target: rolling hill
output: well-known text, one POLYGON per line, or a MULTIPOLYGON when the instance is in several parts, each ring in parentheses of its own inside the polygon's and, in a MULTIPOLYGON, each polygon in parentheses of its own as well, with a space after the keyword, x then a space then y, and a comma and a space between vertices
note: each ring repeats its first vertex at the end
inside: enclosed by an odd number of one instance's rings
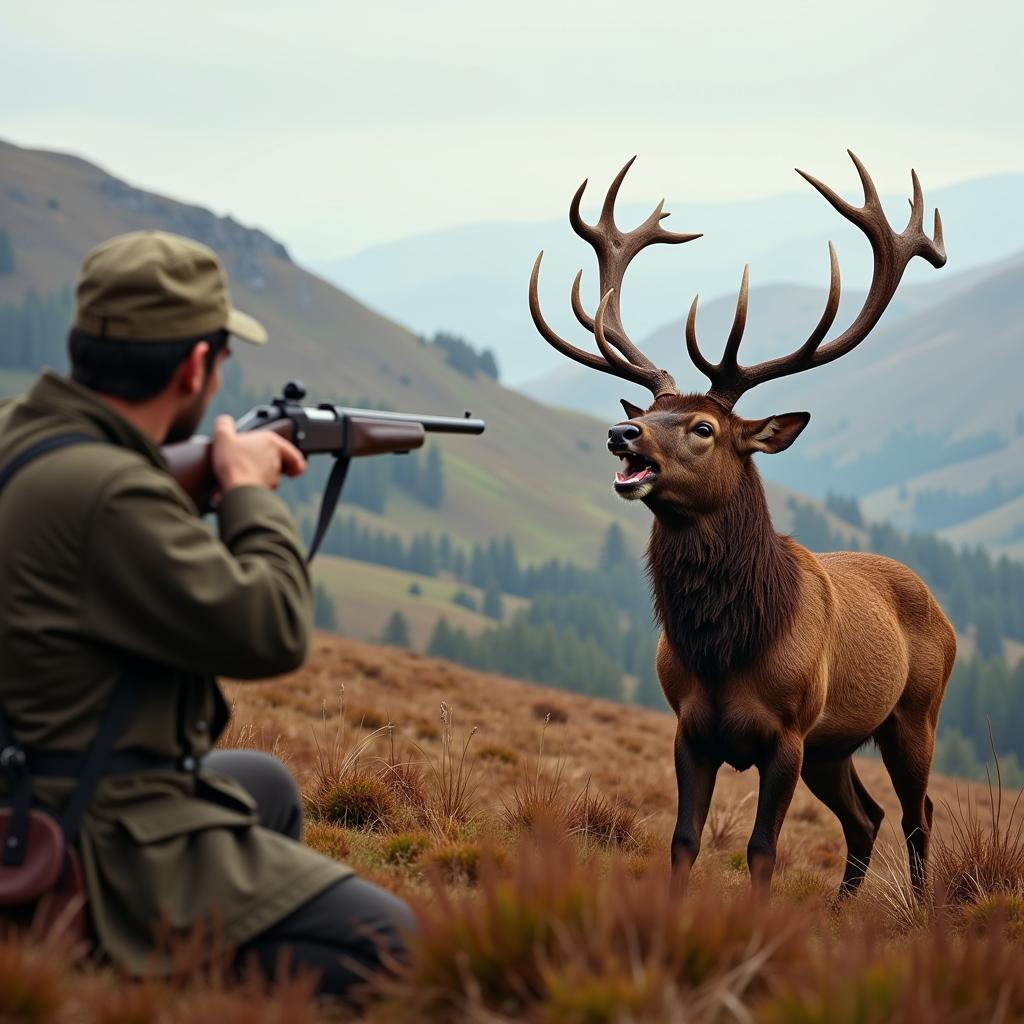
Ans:
MULTIPOLYGON (((294 264, 284 246, 267 235, 206 210, 136 189, 83 159, 0 143, 0 229, 12 240, 14 272, 0 274, 0 304, 21 302, 30 288, 43 295, 62 289, 75 279, 81 259, 90 247, 119 232, 156 227, 189 235, 215 248, 228 266, 236 305, 258 317, 270 331, 271 343, 263 349, 238 353, 246 388, 270 396, 289 378, 308 381, 311 400, 368 400, 389 408, 458 415, 467 408, 488 421, 483 437, 442 439, 446 500, 438 509, 398 494, 383 516, 357 509, 360 523, 407 537, 419 532, 448 533, 461 546, 511 534, 524 561, 533 562, 554 556, 588 565, 595 562, 604 532, 613 521, 621 524, 634 553, 644 544, 649 523, 647 510, 623 504, 609 486, 615 468, 604 447, 606 423, 620 416, 616 405, 598 419, 573 411, 551 408, 480 375, 470 378, 447 365, 441 352, 324 280, 294 264)), ((393 607, 402 608, 417 624, 413 633, 422 637, 424 601, 380 580, 363 588, 378 615, 349 614, 360 637, 376 636, 393 607)), ((346 600, 346 573, 324 557, 323 579, 339 600, 346 600)), ((769 498, 780 529, 790 529, 789 493, 773 487, 769 498)), ((26 388, 30 373, 3 374, 6 394, 26 388)))

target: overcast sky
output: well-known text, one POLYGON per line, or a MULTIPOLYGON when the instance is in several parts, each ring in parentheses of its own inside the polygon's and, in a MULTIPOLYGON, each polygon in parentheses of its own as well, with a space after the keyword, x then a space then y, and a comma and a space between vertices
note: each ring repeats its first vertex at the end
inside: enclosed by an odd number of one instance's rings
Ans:
POLYGON ((998 171, 1024 169, 1022 4, 1008 0, 886 0, 837 5, 818 0, 729 3, 645 2, 444 2, 188 0, 157 4, 136 0, 6 2, 0 32, 0 135, 16 143, 76 152, 139 186, 209 206, 278 235, 301 261, 344 256, 378 242, 473 220, 563 217, 571 192, 584 176, 603 184, 631 153, 640 154, 623 199, 736 199, 801 188, 791 168, 801 166, 853 192, 847 145, 864 158, 884 192, 906 189, 910 165, 918 167, 927 188, 998 171))

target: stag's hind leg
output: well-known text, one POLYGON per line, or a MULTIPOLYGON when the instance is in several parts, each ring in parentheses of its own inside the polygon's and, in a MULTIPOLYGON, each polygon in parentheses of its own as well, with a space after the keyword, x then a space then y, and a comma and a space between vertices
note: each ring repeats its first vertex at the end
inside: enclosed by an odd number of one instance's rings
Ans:
POLYGON ((902 827, 907 844, 911 881, 918 899, 924 899, 926 885, 926 869, 932 817, 932 802, 926 793, 934 749, 936 723, 932 714, 908 715, 898 707, 876 733, 876 739, 902 809, 902 827))
POLYGON ((857 775, 851 757, 839 760, 819 761, 812 758, 804 762, 801 774, 810 791, 830 809, 839 819, 847 846, 847 856, 845 873, 837 895, 840 899, 853 895, 863 881, 884 812, 872 798, 857 775))

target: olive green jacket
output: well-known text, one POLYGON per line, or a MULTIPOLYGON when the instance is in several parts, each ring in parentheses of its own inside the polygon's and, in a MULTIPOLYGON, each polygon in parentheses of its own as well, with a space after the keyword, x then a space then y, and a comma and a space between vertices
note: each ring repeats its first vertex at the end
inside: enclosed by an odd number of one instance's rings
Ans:
MULTIPOLYGON (((291 670, 303 662, 312 618, 310 588, 299 537, 284 503, 268 490, 249 485, 228 491, 217 512, 220 540, 198 518, 194 504, 169 475, 157 446, 88 390, 51 372, 44 372, 26 396, 0 402, 0 466, 43 437, 84 431, 107 443, 73 445, 42 456, 19 472, 0 496, 0 699, 11 730, 31 751, 80 752, 88 749, 128 653, 150 660, 137 710, 117 745, 167 758, 206 754, 228 720, 228 711, 213 674, 255 679, 291 670)), ((79 842, 95 931, 102 950, 132 974, 158 973, 169 965, 153 934, 160 920, 179 932, 214 922, 225 944, 239 944, 265 930, 351 870, 257 824, 248 792, 226 776, 200 768, 197 773, 158 770, 102 779, 83 823, 79 842)), ((38 800, 59 808, 74 783, 42 778, 33 783, 38 800)))

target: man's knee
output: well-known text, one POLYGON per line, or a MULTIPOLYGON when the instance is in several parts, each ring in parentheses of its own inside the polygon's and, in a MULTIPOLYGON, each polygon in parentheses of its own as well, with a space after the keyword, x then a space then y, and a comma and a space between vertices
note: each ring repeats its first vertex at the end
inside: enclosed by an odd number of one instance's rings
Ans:
POLYGON ((404 957, 410 939, 419 929, 417 918, 407 903, 389 891, 353 875, 337 885, 344 898, 356 930, 370 938, 371 945, 377 946, 400 959, 404 957))
POLYGON ((204 765, 210 769, 232 777, 246 789, 258 804, 261 825, 296 839, 302 838, 302 798, 294 778, 283 763, 269 754, 253 750, 219 750, 213 752, 204 759, 204 765))
POLYGON ((390 892, 353 875, 336 883, 240 950, 241 962, 255 954, 260 965, 269 975, 284 953, 292 971, 310 967, 321 973, 320 992, 343 996, 354 986, 361 985, 368 977, 407 959, 409 939, 418 931, 417 919, 408 905, 390 892))

